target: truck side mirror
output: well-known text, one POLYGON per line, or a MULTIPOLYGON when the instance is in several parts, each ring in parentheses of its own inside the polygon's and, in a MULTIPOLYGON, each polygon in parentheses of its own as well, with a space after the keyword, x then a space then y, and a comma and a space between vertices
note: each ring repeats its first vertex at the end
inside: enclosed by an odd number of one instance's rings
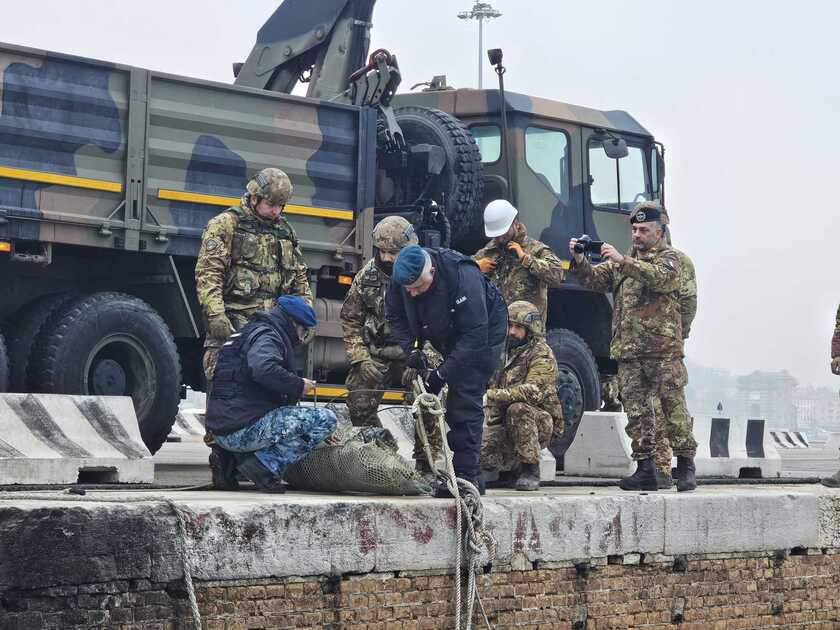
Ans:
POLYGON ((628 156, 629 152, 626 142, 623 138, 613 137, 607 137, 602 140, 604 150, 607 156, 612 159, 620 159, 628 156))

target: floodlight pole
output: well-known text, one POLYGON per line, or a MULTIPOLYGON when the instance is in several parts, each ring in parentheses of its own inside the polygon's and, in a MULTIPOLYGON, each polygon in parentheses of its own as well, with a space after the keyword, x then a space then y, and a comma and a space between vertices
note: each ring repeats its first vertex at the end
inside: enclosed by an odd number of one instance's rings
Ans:
POLYGON ((476 1, 471 10, 459 12, 457 15, 460 19, 477 19, 479 29, 478 50, 478 88, 482 90, 482 65, 483 43, 483 20, 500 17, 502 13, 492 7, 489 3, 476 1))

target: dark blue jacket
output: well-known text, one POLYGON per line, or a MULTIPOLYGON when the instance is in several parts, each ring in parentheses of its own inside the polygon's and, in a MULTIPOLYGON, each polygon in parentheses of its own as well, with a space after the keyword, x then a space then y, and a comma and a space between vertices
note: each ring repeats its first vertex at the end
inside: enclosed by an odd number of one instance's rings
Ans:
POLYGON ((296 404, 302 395, 304 382, 295 372, 294 346, 297 335, 294 325, 279 306, 268 311, 258 312, 239 332, 232 335, 220 351, 214 376, 205 419, 206 426, 213 434, 226 435, 246 427, 273 409, 283 406, 296 404))
POLYGON ((427 340, 444 356, 444 363, 437 369, 445 381, 455 380, 477 369, 484 373, 493 370, 498 360, 493 354, 506 339, 507 327, 507 307, 497 288, 483 275, 473 260, 455 251, 442 248, 426 248, 435 269, 434 281, 428 291, 418 297, 411 297, 405 289, 392 282, 386 298, 386 312, 392 335, 405 350, 410 351, 417 339, 421 344, 427 340))

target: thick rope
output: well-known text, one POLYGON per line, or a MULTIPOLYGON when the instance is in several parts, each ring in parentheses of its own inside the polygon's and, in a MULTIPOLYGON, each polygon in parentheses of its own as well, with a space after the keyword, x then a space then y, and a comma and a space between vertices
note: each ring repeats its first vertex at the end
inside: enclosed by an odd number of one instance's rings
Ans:
POLYGON ((178 553, 184 576, 184 581, 191 609, 194 630, 202 630, 202 620, 195 593, 192 577, 192 568, 187 548, 186 509, 169 498, 161 496, 153 496, 113 498, 70 494, 68 489, 59 494, 43 494, 35 492, 0 492, 0 500, 24 500, 47 501, 112 503, 131 503, 158 502, 168 505, 177 518, 180 542, 178 553))
POLYGON ((443 408, 439 396, 427 392, 421 378, 417 376, 414 383, 416 397, 412 406, 417 432, 431 469, 446 483, 446 487, 455 500, 456 512, 456 556, 454 581, 455 613, 455 630, 461 630, 462 616, 465 620, 465 630, 471 630, 475 604, 477 600, 487 628, 492 629, 478 591, 476 573, 482 566, 482 548, 486 549, 489 563, 495 559, 496 541, 485 525, 484 510, 479 491, 472 483, 456 477, 452 460, 452 453, 447 442, 443 408), (433 460, 423 421, 423 413, 435 416, 442 443, 445 471, 438 471, 433 460), (467 571, 467 584, 466 593, 462 593, 462 564, 465 560, 467 571), (467 608, 464 618, 462 595, 466 596, 467 608))

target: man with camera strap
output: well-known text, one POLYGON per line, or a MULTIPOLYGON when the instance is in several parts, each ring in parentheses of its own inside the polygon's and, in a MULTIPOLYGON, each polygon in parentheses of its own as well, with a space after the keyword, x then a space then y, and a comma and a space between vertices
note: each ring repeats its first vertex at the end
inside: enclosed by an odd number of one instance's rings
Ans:
POLYGON ((604 262, 593 266, 578 246, 578 239, 570 239, 569 248, 573 258, 570 270, 585 288, 614 294, 614 306, 610 355, 619 363, 620 390, 628 420, 626 431, 632 442, 632 455, 638 466, 634 474, 621 480, 621 489, 655 491, 658 485, 654 461, 656 433, 659 423, 664 423, 665 433, 679 461, 676 474, 678 491, 693 490, 696 486, 694 460, 697 445, 692 435, 691 416, 670 413, 687 381, 687 373, 683 361, 683 334, 679 295, 681 276, 681 259, 663 238, 662 214, 660 208, 647 205, 635 208, 630 218, 633 246, 626 256, 606 242, 599 251, 604 262))

